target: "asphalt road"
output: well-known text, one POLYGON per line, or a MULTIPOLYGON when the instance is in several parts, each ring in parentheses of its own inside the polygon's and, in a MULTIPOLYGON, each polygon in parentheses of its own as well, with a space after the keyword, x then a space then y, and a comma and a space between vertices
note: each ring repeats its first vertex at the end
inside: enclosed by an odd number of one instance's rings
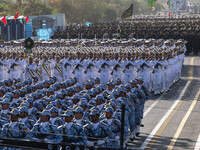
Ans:
POLYGON ((128 149, 141 149, 170 150, 189 150, 191 149, 196 150, 200 150, 200 57, 185 57, 181 80, 177 83, 173 84, 169 92, 162 95, 158 97, 154 97, 150 100, 146 102, 145 107, 143 123, 145 126, 141 128, 141 132, 140 136, 136 138, 133 142, 128 143, 128 149))

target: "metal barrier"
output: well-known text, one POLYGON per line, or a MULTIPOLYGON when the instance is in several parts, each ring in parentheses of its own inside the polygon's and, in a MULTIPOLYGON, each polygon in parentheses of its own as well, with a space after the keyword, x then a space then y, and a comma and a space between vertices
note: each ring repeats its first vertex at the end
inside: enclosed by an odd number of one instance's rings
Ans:
POLYGON ((99 150, 111 150, 124 149, 123 144, 124 146, 124 133, 125 109, 125 105, 122 105, 121 124, 121 131, 120 144, 120 148, 116 148, 98 147, 88 147, 84 145, 73 145, 70 143, 55 143, 39 142, 26 139, 16 138, 10 138, 0 137, 0 146, 7 147, 12 147, 26 149, 31 149, 48 150, 46 149, 52 150, 56 150, 62 147, 62 150, 66 150, 66 147, 72 149, 70 150, 74 150, 77 148, 81 149, 79 150, 83 150, 86 148, 89 150, 94 150, 92 149, 99 150))

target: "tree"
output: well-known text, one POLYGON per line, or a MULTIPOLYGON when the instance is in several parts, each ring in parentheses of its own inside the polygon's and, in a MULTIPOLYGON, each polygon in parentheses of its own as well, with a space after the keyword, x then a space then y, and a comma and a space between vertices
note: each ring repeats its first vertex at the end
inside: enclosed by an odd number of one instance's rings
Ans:
POLYGON ((45 4, 39 1, 31 1, 31 3, 27 4, 25 4, 23 11, 26 16, 42 15, 44 15, 51 14, 52 10, 52 9, 45 4))
POLYGON ((106 21, 112 21, 116 19, 117 17, 117 16, 116 12, 112 9, 107 8, 104 13, 105 14, 104 19, 106 21))

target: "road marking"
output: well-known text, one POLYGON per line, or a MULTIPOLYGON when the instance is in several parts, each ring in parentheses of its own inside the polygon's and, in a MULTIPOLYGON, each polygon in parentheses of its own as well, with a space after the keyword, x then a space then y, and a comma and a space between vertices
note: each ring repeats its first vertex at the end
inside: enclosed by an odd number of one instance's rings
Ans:
MULTIPOLYGON (((187 79, 192 80, 193 78, 193 67, 191 67, 189 71, 189 78, 187 79)), ((191 58, 190 66, 193 66, 194 64, 194 57, 191 58)))
POLYGON ((180 79, 187 80, 200 80, 200 77, 190 77, 191 78, 189 79, 189 77, 180 77, 182 78, 180 79))
POLYGON ((156 101, 149 107, 148 108, 144 113, 143 118, 149 113, 158 102, 159 101, 156 101))
MULTIPOLYGON (((156 127, 160 127, 158 128, 154 128, 153 132, 152 130, 153 136, 148 135, 150 136, 145 140, 145 141, 141 147, 143 150, 148 144, 148 148, 151 149, 151 147, 152 143, 156 141, 156 137, 154 136, 159 136, 163 131, 168 124, 171 119, 175 114, 182 103, 183 101, 181 100, 186 93, 188 88, 189 87, 187 87, 185 91, 184 90, 183 88, 184 93, 181 98, 180 96, 176 102, 175 100, 175 102, 168 112, 163 117, 160 121, 159 123, 161 123, 159 126, 158 123, 156 127), (150 138, 150 140, 147 139, 150 138), (164 119, 166 120, 163 120, 164 119)), ((189 75, 188 80, 191 81, 193 78, 193 67, 191 67, 189 71, 189 75)), ((190 61, 190 66, 193 66, 194 62, 194 57, 192 57, 190 61)), ((191 82, 189 82, 189 86, 191 82)), ((187 86, 187 84, 185 85, 187 86)))
POLYGON ((200 134, 197 141, 197 142, 195 146, 194 150, 200 150, 200 134))
MULTIPOLYGON (((164 129, 167 125, 168 123, 174 115, 180 106, 182 102, 182 99, 186 93, 193 77, 193 67, 191 67, 189 71, 189 76, 188 78, 189 80, 183 90, 178 98, 171 107, 168 111, 159 122, 147 138, 140 148, 141 149, 147 148, 146 147, 155 135, 160 135, 164 129)), ((190 63, 191 66, 193 66, 194 62, 194 57, 192 57, 190 63)))
POLYGON ((140 148, 140 149, 144 149, 148 144, 160 128, 165 121, 169 116, 171 113, 175 108, 178 104, 186 92, 186 91, 188 88, 191 82, 192 81, 188 81, 186 85, 176 101, 174 103, 168 111, 159 122, 147 138, 140 148))
POLYGON ((186 122, 194 108, 194 107, 197 102, 198 98, 200 94, 200 88, 196 95, 194 99, 187 112, 183 118, 176 132, 173 137, 173 138, 170 143, 168 147, 168 150, 172 150, 174 146, 175 142, 176 144, 177 139, 179 136, 182 130, 185 125, 186 122))

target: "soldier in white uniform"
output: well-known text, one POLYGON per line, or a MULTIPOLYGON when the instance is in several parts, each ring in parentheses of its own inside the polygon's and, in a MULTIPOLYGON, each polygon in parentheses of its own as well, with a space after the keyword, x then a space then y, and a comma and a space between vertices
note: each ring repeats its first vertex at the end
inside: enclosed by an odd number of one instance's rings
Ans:
POLYGON ((42 80, 48 80, 51 76, 51 70, 50 65, 52 64, 48 61, 47 56, 44 55, 43 58, 45 59, 41 61, 39 65, 41 66, 42 80))
POLYGON ((54 62, 51 66, 51 70, 54 70, 52 72, 52 76, 56 77, 57 81, 58 83, 59 81, 59 83, 63 81, 64 77, 63 76, 63 69, 62 68, 63 66, 60 62, 60 58, 58 57, 56 57, 56 62, 54 62))
POLYGON ((36 77, 36 72, 35 74, 36 68, 36 64, 34 64, 33 59, 32 57, 29 57, 29 62, 27 63, 30 63, 26 66, 25 71, 25 79, 34 77, 35 75, 36 77))

